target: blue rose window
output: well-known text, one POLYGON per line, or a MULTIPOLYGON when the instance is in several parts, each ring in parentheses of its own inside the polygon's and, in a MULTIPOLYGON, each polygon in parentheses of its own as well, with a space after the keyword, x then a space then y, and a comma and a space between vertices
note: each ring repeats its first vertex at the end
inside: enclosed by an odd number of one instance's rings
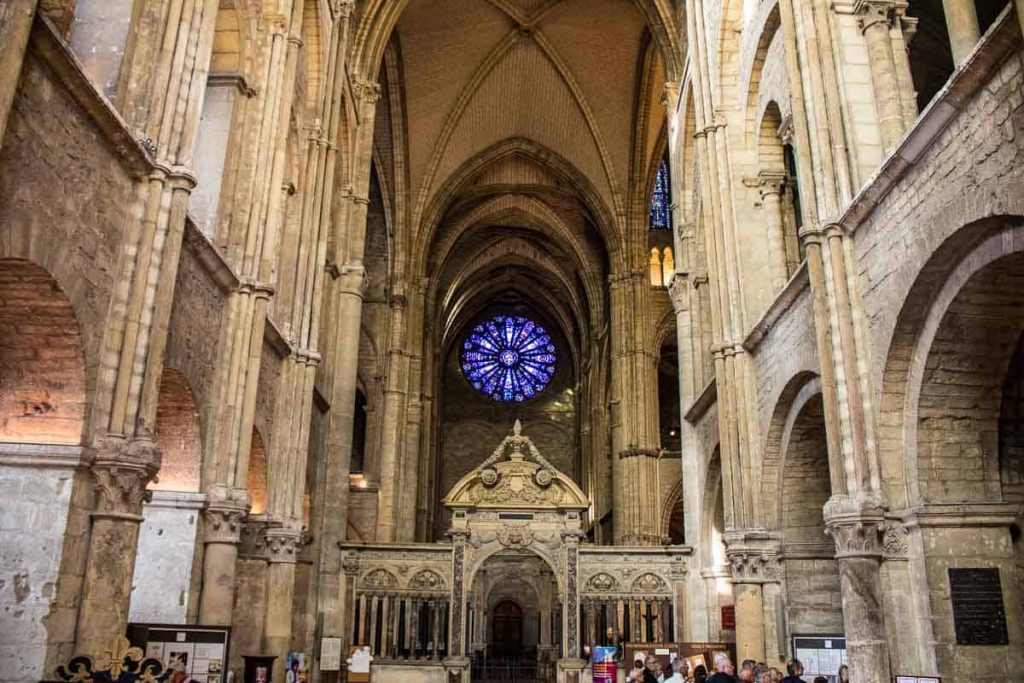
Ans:
POLYGON ((535 396, 543 390, 554 375, 556 360, 555 347, 549 334, 533 320, 522 316, 498 315, 476 326, 463 342, 461 366, 464 375, 475 389, 498 402, 521 402, 535 396))

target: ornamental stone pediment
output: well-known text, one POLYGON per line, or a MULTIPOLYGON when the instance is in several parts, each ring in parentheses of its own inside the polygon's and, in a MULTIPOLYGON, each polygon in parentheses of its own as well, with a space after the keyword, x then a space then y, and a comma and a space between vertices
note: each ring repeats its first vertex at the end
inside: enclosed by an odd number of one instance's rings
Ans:
POLYGON ((484 462, 459 480, 444 499, 445 506, 454 509, 477 509, 582 510, 588 507, 587 497, 571 479, 556 469, 542 456, 528 437, 522 434, 521 423, 516 419, 513 430, 484 462))

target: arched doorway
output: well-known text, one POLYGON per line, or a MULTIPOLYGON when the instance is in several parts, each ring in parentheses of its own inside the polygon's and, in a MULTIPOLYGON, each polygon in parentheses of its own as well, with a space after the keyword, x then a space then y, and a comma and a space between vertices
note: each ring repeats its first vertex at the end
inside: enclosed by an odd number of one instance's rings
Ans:
POLYGON ((517 656, 522 652, 523 638, 523 610, 514 600, 506 599, 497 604, 491 616, 491 648, 495 656, 504 657, 517 656))
POLYGON ((473 578, 470 602, 470 633, 473 651, 477 664, 473 681, 523 681, 546 680, 545 673, 558 657, 561 617, 561 599, 557 580, 549 564, 539 556, 525 549, 509 549, 495 554, 485 560, 473 578))

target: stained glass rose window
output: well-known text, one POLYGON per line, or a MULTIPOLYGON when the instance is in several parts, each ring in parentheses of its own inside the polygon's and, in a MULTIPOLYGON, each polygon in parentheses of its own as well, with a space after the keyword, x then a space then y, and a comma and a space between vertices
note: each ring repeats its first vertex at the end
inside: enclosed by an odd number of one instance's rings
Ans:
POLYGON ((511 315, 499 315, 477 325, 467 336, 462 345, 461 368, 464 375, 475 389, 497 402, 522 402, 535 396, 545 388, 555 373, 556 349, 550 336, 543 327, 527 317, 511 315))

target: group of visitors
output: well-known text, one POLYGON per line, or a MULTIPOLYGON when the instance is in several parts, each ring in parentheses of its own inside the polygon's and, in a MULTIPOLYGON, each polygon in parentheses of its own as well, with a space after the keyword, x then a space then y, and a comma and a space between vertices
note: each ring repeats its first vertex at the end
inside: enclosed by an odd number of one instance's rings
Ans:
MULTIPOLYGON (((665 671, 661 662, 653 656, 635 662, 634 667, 627 677, 627 683, 729 683, 805 683, 803 664, 797 659, 789 660, 786 665, 787 675, 783 676, 782 672, 761 662, 749 659, 743 661, 738 675, 732 661, 723 652, 715 656, 714 666, 715 672, 709 676, 704 665, 697 665, 691 673, 688 664, 683 658, 674 659, 671 666, 671 672, 665 671)), ((838 683, 849 683, 849 668, 844 664, 838 669, 838 683)), ((813 679, 813 683, 830 683, 826 676, 818 676, 813 679)))

